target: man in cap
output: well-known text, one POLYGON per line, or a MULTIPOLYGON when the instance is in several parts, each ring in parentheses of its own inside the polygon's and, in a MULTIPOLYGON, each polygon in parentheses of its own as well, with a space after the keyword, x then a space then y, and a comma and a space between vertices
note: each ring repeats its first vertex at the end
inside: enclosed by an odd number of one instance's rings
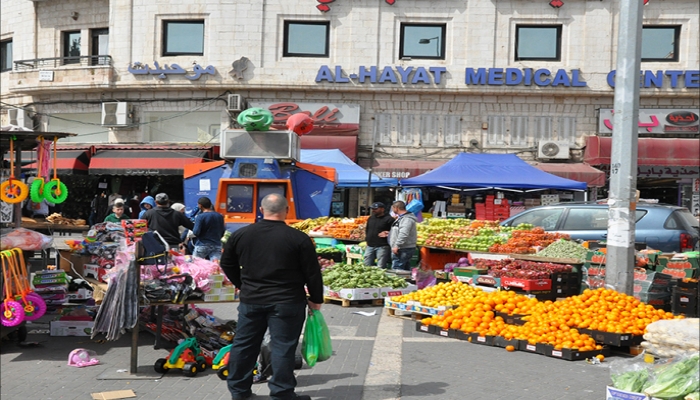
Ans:
POLYGON ((385 204, 381 202, 374 202, 370 207, 372 213, 367 221, 365 234, 367 245, 364 255, 364 264, 370 266, 375 265, 375 259, 379 267, 384 269, 388 268, 391 253, 387 237, 394 220, 392 216, 386 213, 385 204))
POLYGON ((158 193, 155 198, 156 207, 149 210, 142 216, 147 222, 149 231, 157 231, 168 244, 172 248, 178 248, 181 243, 179 228, 181 226, 187 229, 192 229, 194 225, 192 221, 186 217, 183 212, 179 212, 170 207, 170 201, 168 195, 164 193, 158 193))

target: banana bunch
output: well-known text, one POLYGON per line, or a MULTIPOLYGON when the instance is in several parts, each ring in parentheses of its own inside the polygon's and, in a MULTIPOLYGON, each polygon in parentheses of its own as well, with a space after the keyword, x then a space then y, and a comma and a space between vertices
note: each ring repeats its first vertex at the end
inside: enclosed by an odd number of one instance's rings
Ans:
POLYGON ((313 219, 309 218, 291 225, 289 226, 307 233, 317 227, 322 226, 327 223, 330 217, 321 217, 313 219))

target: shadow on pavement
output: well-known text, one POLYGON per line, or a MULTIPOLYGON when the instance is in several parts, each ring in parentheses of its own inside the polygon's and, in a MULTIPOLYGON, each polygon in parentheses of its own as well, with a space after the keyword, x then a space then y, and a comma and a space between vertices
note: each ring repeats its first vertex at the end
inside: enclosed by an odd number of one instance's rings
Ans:
POLYGON ((415 396, 427 398, 436 398, 435 396, 445 394, 449 384, 444 382, 428 382, 414 385, 406 384, 401 384, 401 389, 399 394, 394 393, 397 387, 393 385, 371 386, 362 386, 358 385, 340 386, 334 388, 322 389, 307 393, 302 390, 296 390, 300 394, 310 394, 313 400, 336 400, 340 398, 346 399, 353 398, 360 392, 364 395, 356 398, 359 400, 363 397, 378 398, 400 398, 403 396, 415 396), (368 392, 380 393, 385 392, 387 393, 381 397, 368 395, 368 392))
POLYGON ((339 380, 349 378, 357 377, 359 374, 351 373, 341 373, 337 374, 325 374, 303 375, 297 376, 297 387, 305 387, 317 385, 321 385, 331 381, 339 380))

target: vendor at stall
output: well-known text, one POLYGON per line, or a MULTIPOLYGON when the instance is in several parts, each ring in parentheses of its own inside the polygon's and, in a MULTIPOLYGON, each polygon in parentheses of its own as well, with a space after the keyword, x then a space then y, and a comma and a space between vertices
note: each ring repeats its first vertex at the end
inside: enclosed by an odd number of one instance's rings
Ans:
POLYGON ((380 202, 375 202, 370 207, 372 213, 367 221, 365 234, 367 245, 364 254, 364 264, 370 266, 375 265, 375 259, 377 265, 381 268, 385 269, 389 267, 391 255, 391 250, 387 239, 389 231, 395 219, 386 212, 384 203, 380 202))

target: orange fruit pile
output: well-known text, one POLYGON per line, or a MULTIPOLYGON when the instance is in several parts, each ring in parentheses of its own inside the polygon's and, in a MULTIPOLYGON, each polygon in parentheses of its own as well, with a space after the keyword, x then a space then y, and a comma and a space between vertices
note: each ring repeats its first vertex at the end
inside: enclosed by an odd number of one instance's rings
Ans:
POLYGON ((542 302, 508 291, 503 291, 488 293, 481 292, 460 302, 457 308, 446 311, 444 315, 423 318, 422 323, 426 325, 435 325, 445 329, 459 329, 466 333, 476 332, 483 336, 501 336, 506 339, 526 340, 529 344, 548 343, 558 350, 564 348, 588 351, 602 348, 587 334, 579 332, 580 328, 616 333, 629 333, 635 335, 642 335, 647 325, 661 319, 682 318, 641 302, 632 296, 622 294, 610 289, 600 288, 595 290, 585 290, 583 294, 567 298, 557 302, 548 301, 542 302), (530 314, 522 318, 527 322, 520 326, 506 324, 501 316, 496 316, 495 311, 513 314, 530 314))

